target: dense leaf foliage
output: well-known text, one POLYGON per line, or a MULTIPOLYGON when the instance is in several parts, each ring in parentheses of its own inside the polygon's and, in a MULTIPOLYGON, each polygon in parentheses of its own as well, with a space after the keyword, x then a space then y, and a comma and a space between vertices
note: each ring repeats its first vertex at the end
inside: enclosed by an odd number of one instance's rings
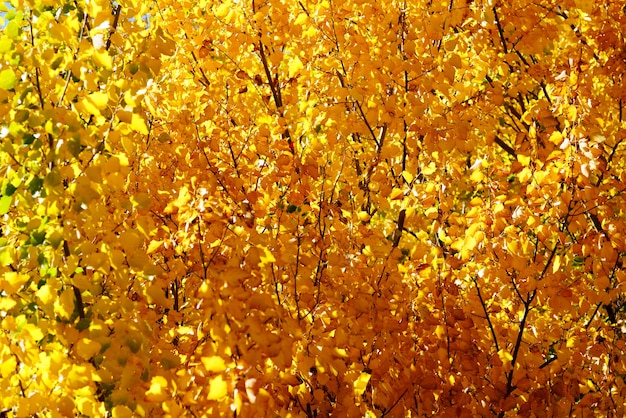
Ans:
POLYGON ((399 416, 623 416, 626 399, 626 282, 625 145, 626 2, 597 3, 589 0, 535 1, 462 0, 342 1, 231 0, 85 1, 15 0, 5 4, 0 42, 0 323, 0 409, 2 416, 399 416))

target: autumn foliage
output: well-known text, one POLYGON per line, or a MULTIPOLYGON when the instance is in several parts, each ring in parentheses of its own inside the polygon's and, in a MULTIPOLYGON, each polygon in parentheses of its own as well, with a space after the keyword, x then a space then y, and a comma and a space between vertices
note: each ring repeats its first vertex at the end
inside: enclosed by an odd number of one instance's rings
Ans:
POLYGON ((626 86, 626 1, 408 0, 220 0, 15 0, 5 4, 0 42, 0 415, 21 417, 240 416, 361 417, 624 416, 626 397, 626 86))

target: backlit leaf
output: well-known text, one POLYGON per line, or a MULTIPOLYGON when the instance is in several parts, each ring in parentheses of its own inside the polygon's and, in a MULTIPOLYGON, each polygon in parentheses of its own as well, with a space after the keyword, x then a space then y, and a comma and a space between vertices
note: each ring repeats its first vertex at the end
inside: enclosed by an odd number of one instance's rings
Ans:
POLYGON ((0 89, 7 90, 11 90, 17 86, 17 81, 18 81, 17 77, 15 73, 12 69, 6 69, 1 71, 0 72, 0 89))

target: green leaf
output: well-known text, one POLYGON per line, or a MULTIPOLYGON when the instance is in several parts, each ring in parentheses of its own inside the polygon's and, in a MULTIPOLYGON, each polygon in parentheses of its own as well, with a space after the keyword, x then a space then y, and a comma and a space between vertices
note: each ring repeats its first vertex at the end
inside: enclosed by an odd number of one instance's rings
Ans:
POLYGON ((575 256, 573 259, 573 264, 572 262, 573 267, 580 267, 584 265, 585 263, 585 258, 580 256, 575 256))
POLYGON ((29 111, 26 109, 19 109, 21 110, 17 110, 15 114, 14 121, 20 123, 25 122, 29 117, 29 111))
POLYGON ((50 187, 56 187, 62 184, 62 177, 59 170, 55 168, 47 175, 45 179, 45 183, 50 187))
POLYGON ((75 326, 78 331, 82 331, 87 329, 90 327, 91 321, 91 315, 88 315, 83 318, 81 318, 75 326))
POLYGON ((61 65, 63 61, 63 57, 61 56, 60 56, 56 58, 50 65, 53 70, 55 70, 61 65))
POLYGON ((76 158, 77 158, 81 151, 81 147, 80 140, 79 138, 70 138, 67 142, 67 148, 70 153, 76 158))
POLYGON ((17 84, 17 77, 12 69, 7 69, 0 72, 0 89, 7 90, 12 90, 17 84))
POLYGON ((28 188, 31 194, 34 195, 41 190, 41 189, 43 185, 43 179, 40 177, 36 177, 31 180, 31 181, 28 186, 28 188))
POLYGON ((136 63, 131 63, 129 66, 129 72, 133 75, 137 73, 139 69, 139 65, 136 63))
POLYGON ((63 240, 63 236, 61 231, 57 230, 48 235, 47 239, 50 244, 53 248, 57 249, 63 240))
POLYGON ((33 231, 30 236, 30 243, 31 245, 36 246, 40 245, 44 242, 45 238, 45 231, 33 231))
POLYGON ((29 145, 33 143, 36 138, 34 135, 30 134, 25 134, 22 139, 23 146, 24 145, 29 145))
POLYGON ((14 186, 14 185, 10 183, 6 186, 4 194, 8 197, 12 196, 17 189, 19 187, 14 186))
POLYGON ((63 5, 62 9, 62 13, 65 14, 69 13, 71 11, 75 10, 75 8, 71 3, 67 3, 63 5))

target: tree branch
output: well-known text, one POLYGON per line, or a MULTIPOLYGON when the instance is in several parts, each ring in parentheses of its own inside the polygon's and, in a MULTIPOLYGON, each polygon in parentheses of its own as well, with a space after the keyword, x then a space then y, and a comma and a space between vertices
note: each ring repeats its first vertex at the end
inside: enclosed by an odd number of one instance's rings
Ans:
POLYGON ((498 353, 500 351, 495 330, 492 323, 484 300, 481 293, 479 285, 478 285, 476 277, 472 277, 472 281, 473 281, 476 287, 479 299, 485 315, 491 333, 493 338, 496 350, 498 353))
POLYGON ((515 158, 517 158, 517 155, 514 149, 502 140, 500 137, 496 136, 493 141, 498 145, 506 152, 510 155, 515 158))

